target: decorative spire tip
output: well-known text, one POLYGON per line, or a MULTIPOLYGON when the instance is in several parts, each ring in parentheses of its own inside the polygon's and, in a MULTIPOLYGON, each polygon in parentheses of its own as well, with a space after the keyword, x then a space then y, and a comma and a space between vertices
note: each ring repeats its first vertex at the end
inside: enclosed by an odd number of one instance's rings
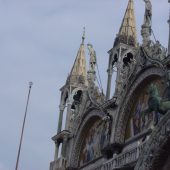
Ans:
POLYGON ((85 36, 85 27, 83 27, 83 33, 82 40, 82 44, 84 44, 85 36))

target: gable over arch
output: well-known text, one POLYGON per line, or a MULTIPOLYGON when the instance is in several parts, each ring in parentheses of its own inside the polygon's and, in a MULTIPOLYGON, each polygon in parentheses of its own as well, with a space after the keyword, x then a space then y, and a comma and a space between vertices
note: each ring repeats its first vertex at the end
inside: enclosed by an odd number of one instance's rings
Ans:
MULTIPOLYGON (((79 128, 75 137, 73 149, 72 148, 70 159, 70 167, 72 167, 76 168, 88 163, 96 158, 101 156, 101 152, 98 150, 97 145, 99 146, 101 141, 95 145, 92 141, 93 141, 94 136, 99 139, 101 136, 99 129, 100 130, 101 130, 105 129, 100 127, 105 124, 103 124, 103 117, 107 116, 105 114, 105 113, 99 110, 95 109, 95 110, 90 111, 86 116, 82 122, 82 123, 79 128), (96 149, 96 153, 90 153, 90 150, 93 150, 96 149), (92 147, 89 150, 89 153, 88 151, 88 147, 92 147), (98 129, 98 131, 95 132, 95 129, 98 129), (84 155, 87 154, 89 155, 84 155)), ((96 139, 95 142, 97 141, 96 139)))
POLYGON ((151 95, 155 96, 155 98, 158 97, 158 98, 162 97, 165 89, 166 84, 165 83, 160 76, 151 76, 143 80, 143 81, 137 88, 134 92, 132 99, 130 99, 131 102, 128 107, 129 116, 125 132, 125 140, 126 140, 135 136, 143 132, 143 131, 147 131, 150 128, 154 126, 159 122, 161 115, 158 109, 156 112, 157 105, 157 101, 156 103, 155 99, 150 99, 151 95), (156 110, 150 110, 149 107, 149 100, 150 102, 150 106, 153 105, 152 107, 156 110))
POLYGON ((131 85, 131 86, 128 90, 127 88, 125 96, 123 99, 120 104, 119 110, 118 110, 116 123, 113 128, 114 129, 115 129, 112 134, 111 141, 113 143, 119 143, 123 144, 125 140, 125 135, 127 127, 131 113, 132 108, 140 92, 142 92, 142 89, 150 83, 157 80, 161 81, 163 78, 165 74, 163 70, 159 68, 153 67, 149 67, 151 68, 148 68, 144 71, 140 73, 140 74, 135 77, 137 77, 131 85))

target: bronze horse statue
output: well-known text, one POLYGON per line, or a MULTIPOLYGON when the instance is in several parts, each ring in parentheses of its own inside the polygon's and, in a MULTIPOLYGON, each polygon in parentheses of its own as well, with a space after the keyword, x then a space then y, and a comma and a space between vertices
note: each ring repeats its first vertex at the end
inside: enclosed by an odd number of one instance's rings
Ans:
POLYGON ((169 110, 170 110, 170 103, 169 99, 168 101, 163 100, 159 95, 157 87, 155 84, 151 84, 148 89, 149 98, 148 101, 148 107, 147 112, 155 111, 158 112, 163 115, 169 110))

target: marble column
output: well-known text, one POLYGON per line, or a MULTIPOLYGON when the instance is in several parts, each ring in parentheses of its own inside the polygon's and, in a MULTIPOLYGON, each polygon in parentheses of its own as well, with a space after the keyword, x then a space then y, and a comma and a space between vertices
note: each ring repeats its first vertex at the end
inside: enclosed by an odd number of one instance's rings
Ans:
POLYGON ((59 143, 57 142, 55 142, 55 153, 54 160, 55 162, 58 158, 59 147, 59 143))
POLYGON ((70 121, 71 111, 72 102, 70 101, 68 101, 67 106, 67 112, 66 119, 65 130, 69 130, 70 121))
POLYGON ((65 106, 59 106, 60 110, 59 118, 58 125, 58 129, 57 133, 60 133, 62 129, 62 128, 63 114, 65 106))
POLYGON ((68 138, 65 136, 63 138, 62 151, 61 153, 62 157, 66 158, 64 157, 66 157, 66 153, 67 141, 68 138))
POLYGON ((110 99, 111 85, 112 78, 113 70, 114 69, 110 68, 107 70, 108 74, 108 79, 107 86, 106 99, 109 100, 110 99))

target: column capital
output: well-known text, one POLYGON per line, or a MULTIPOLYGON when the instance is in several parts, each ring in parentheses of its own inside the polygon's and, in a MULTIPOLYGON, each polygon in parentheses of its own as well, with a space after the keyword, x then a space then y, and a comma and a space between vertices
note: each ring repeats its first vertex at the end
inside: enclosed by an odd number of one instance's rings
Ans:
POLYGON ((59 109, 62 110, 64 110, 65 106, 63 105, 59 105, 59 109))

